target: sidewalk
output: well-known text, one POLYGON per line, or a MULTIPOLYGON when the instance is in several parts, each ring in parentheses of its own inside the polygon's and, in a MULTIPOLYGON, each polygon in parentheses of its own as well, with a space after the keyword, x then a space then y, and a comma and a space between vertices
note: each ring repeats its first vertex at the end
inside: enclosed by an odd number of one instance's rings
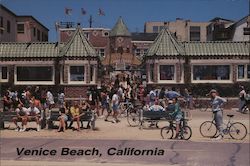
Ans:
MULTIPOLYGON (((17 138, 26 137, 31 138, 29 137, 36 138, 52 138, 75 139, 104 139, 127 140, 162 140, 160 133, 160 128, 166 125, 168 123, 164 121, 159 123, 159 129, 153 128, 148 127, 148 123, 144 123, 144 127, 141 131, 138 127, 130 127, 128 123, 126 118, 121 118, 121 123, 114 124, 110 122, 105 122, 104 119, 97 118, 96 124, 97 130, 83 129, 79 132, 70 130, 70 129, 63 133, 62 132, 58 133, 56 129, 50 130, 44 129, 39 132, 33 131, 22 132, 22 133, 14 131, 14 124, 10 123, 5 125, 10 127, 8 128, 10 129, 0 130, 2 138, 17 138)), ((211 139, 202 137, 199 131, 200 124, 207 120, 211 120, 212 116, 212 112, 201 112, 198 110, 191 110, 192 118, 187 124, 192 128, 192 134, 191 141, 211 141, 211 139)), ((248 133, 247 137, 243 140, 234 140, 228 135, 225 136, 223 142, 245 142, 243 143, 249 142, 249 114, 243 114, 230 110, 224 110, 224 122, 227 122, 228 118, 225 114, 234 114, 235 116, 232 121, 238 121, 243 123, 247 127, 248 133)), ((32 122, 27 125, 33 127, 37 126, 32 122)), ((86 122, 84 122, 84 127, 86 127, 86 122)), ((76 122, 72 125, 75 126, 76 122)))

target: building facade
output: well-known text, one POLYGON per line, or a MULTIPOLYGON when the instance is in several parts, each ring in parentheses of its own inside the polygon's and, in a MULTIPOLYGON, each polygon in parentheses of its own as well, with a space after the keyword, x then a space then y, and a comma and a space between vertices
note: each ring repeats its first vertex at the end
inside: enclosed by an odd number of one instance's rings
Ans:
POLYGON ((209 22, 194 22, 190 20, 186 20, 179 18, 178 17, 175 21, 163 22, 146 22, 144 25, 144 32, 147 33, 158 33, 166 26, 167 26, 170 32, 174 34, 178 41, 207 41, 206 28, 208 24, 209 26, 209 22))
MULTIPOLYGON (((99 56, 100 56, 102 65, 103 65, 105 70, 112 68, 112 70, 122 70, 129 69, 133 67, 136 67, 141 64, 141 59, 138 57, 142 55, 135 52, 140 48, 139 52, 144 50, 145 52, 142 54, 145 54, 148 48, 149 44, 153 42, 154 38, 152 38, 150 42, 144 40, 140 41, 133 41, 133 35, 129 32, 127 27, 122 18, 120 17, 117 21, 115 25, 112 29, 104 28, 82 28, 83 33, 84 31, 85 36, 91 44, 96 51, 99 56), (137 44, 138 46, 137 50, 135 49, 137 44)), ((60 42, 67 42, 71 37, 73 33, 74 35, 75 28, 71 26, 73 23, 67 23, 64 25, 60 24, 59 29, 60 42)))
POLYGON ((231 36, 231 29, 229 27, 235 22, 232 20, 225 19, 223 18, 217 17, 209 21, 211 22, 207 27, 207 41, 223 41, 230 40, 231 36))
POLYGON ((145 57, 145 61, 147 78, 147 84, 152 85, 169 87, 173 86, 177 87, 190 86, 199 87, 197 90, 208 84, 207 89, 201 89, 209 91, 210 88, 217 87, 225 88, 227 87, 232 90, 232 88, 239 84, 249 85, 250 79, 250 42, 222 42, 224 41, 216 42, 180 42, 175 39, 167 28, 164 28, 159 34, 155 41, 151 46, 145 57))
POLYGON ((3 42, 25 42, 48 41, 48 32, 50 30, 32 16, 19 16, 14 13, 4 6, 0 4, 0 41, 3 42))
POLYGON ((232 29, 231 37, 232 41, 250 41, 250 15, 247 16, 236 22, 233 25, 232 24, 230 28, 232 29))
POLYGON ((17 29, 16 20, 16 15, 11 11, 2 5, 0 5, 0 41, 11 42, 17 41, 16 40, 17 29))
POLYGON ((38 85, 44 88, 51 88, 52 92, 57 92, 61 89, 65 90, 66 97, 73 98, 86 97, 87 88, 92 85, 95 86, 97 82, 97 70, 99 62, 99 58, 91 45, 86 38, 80 27, 78 27, 69 41, 63 44, 57 43, 38 42, 30 43, 0 43, 0 74, 1 88, 5 89, 9 87, 22 87, 23 90, 27 85, 34 86, 38 85))

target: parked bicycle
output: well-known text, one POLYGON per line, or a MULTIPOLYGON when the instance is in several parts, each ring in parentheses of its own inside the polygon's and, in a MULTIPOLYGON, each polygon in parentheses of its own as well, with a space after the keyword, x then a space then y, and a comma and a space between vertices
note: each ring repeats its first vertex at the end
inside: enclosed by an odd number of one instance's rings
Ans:
MULTIPOLYGON (((166 126, 161 129, 161 137, 164 139, 170 139, 174 138, 175 135, 176 137, 176 132, 175 134, 176 128, 176 123, 172 120, 170 121, 169 122, 169 126, 166 126)), ((179 137, 178 138, 186 140, 189 140, 190 139, 192 135, 192 131, 190 127, 186 124, 186 120, 184 119, 182 119, 180 123, 179 137)))
MULTIPOLYGON (((228 114, 229 119, 227 123, 222 123, 226 126, 225 127, 223 130, 224 135, 230 134, 228 135, 230 135, 232 139, 241 140, 245 138, 247 134, 247 129, 245 125, 239 122, 234 122, 231 120, 234 116, 235 115, 228 114)), ((203 137, 208 137, 212 138, 216 137, 219 132, 217 128, 216 127, 214 116, 213 119, 211 121, 207 121, 203 122, 200 126, 200 132, 203 137)))

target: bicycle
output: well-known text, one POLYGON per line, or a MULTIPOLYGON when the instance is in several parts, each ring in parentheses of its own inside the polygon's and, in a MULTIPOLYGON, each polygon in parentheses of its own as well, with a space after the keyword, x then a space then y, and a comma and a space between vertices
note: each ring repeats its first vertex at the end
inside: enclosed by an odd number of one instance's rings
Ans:
MULTIPOLYGON (((166 126, 161 129, 161 137, 164 139, 173 139, 174 134, 176 130, 176 123, 172 120, 169 121, 169 126, 166 126)), ((192 135, 192 131, 190 127, 186 124, 185 119, 182 119, 180 123, 179 136, 180 139, 188 140, 190 139, 192 135)))
POLYGON ((125 110, 127 114, 127 120, 128 124, 132 127, 135 127, 139 125, 140 121, 139 117, 139 113, 132 103, 129 103, 127 106, 126 110, 125 110))
MULTIPOLYGON (((231 120, 234 116, 235 115, 228 114, 229 119, 227 123, 222 123, 227 127, 223 129, 224 136, 225 135, 229 134, 230 135, 232 139, 241 140, 242 140, 246 137, 247 133, 247 129, 245 125, 240 122, 232 122, 232 120, 231 120)), ((203 137, 208 137, 213 138, 217 136, 218 130, 216 126, 214 116, 212 120, 213 121, 207 121, 203 122, 200 126, 200 132, 203 137)))

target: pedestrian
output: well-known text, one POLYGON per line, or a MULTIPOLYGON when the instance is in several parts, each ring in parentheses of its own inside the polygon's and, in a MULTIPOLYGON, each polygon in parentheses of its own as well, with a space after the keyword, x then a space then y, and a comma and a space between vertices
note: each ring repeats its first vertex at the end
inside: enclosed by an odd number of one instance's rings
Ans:
POLYGON ((107 92, 108 96, 107 94, 108 99, 107 114, 104 120, 104 121, 108 121, 108 117, 111 115, 112 111, 112 100, 111 100, 113 96, 115 93, 115 89, 113 85, 111 83, 108 89, 107 87, 107 92))
POLYGON ((63 89, 61 89, 58 94, 58 103, 60 108, 62 108, 64 106, 64 102, 65 96, 63 89))
POLYGON ((54 97, 50 90, 47 90, 46 97, 46 102, 50 113, 51 110, 54 106, 55 102, 54 101, 54 97))
POLYGON ((112 97, 112 104, 113 116, 114 120, 113 118, 112 123, 117 123, 121 121, 118 119, 119 109, 119 101, 118 90, 116 90, 116 92, 112 97))
POLYGON ((240 86, 239 89, 240 87, 239 98, 240 102, 239 107, 238 113, 239 112, 243 113, 244 112, 244 108, 246 105, 246 94, 247 96, 244 86, 240 86))
POLYGON ((193 98, 191 93, 186 87, 184 90, 184 95, 183 93, 184 100, 186 104, 186 106, 188 109, 192 109, 193 98))
POLYGON ((219 130, 219 136, 214 140, 218 140, 223 139, 224 134, 223 131, 223 110, 222 108, 223 104, 227 102, 227 100, 219 96, 217 91, 214 89, 213 89, 209 92, 211 99, 211 101, 212 111, 214 115, 215 122, 218 132, 219 130))
POLYGON ((10 111, 11 106, 12 102, 10 96, 9 98, 9 93, 7 90, 3 97, 3 111, 5 112, 6 111, 10 111))
POLYGON ((108 110, 109 104, 109 99, 106 87, 105 86, 104 84, 102 87, 102 89, 100 94, 101 96, 101 106, 102 108, 101 109, 100 118, 103 118, 104 116, 104 111, 107 110, 108 110))

